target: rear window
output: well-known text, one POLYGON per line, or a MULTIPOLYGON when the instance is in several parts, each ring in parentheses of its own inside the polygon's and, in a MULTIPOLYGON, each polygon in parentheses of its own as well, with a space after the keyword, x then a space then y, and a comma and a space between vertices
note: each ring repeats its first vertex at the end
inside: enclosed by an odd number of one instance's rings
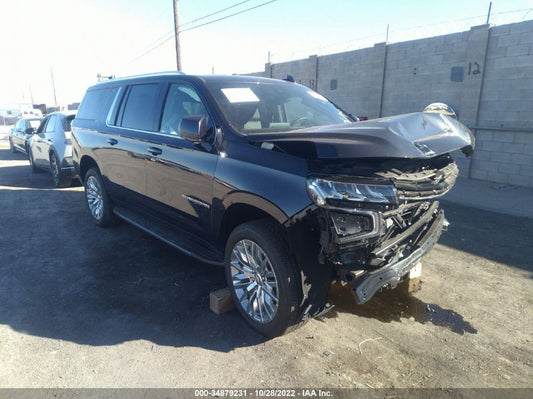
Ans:
POLYGON ((105 120, 115 97, 119 89, 118 87, 113 87, 111 88, 106 88, 88 91, 85 96, 81 104, 77 114, 77 119, 105 120))

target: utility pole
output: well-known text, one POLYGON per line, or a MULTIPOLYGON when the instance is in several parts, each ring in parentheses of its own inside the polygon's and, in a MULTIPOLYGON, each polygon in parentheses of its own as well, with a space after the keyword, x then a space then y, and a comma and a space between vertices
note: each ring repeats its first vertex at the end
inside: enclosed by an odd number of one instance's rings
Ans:
POLYGON ((31 83, 29 86, 29 91, 32 105, 33 107, 34 102, 32 90, 31 83))
POLYGON ((181 72, 181 55, 180 48, 179 31, 178 10, 178 0, 173 0, 174 19, 175 31, 175 46, 176 50, 177 70, 181 72))
POLYGON ((53 91, 54 97, 54 106, 57 106, 57 101, 56 94, 55 83, 54 78, 53 69, 54 68, 50 67, 51 77, 53 91))
POLYGON ((487 16, 486 24, 488 25, 489 23, 491 14, 492 2, 490 2, 487 16))

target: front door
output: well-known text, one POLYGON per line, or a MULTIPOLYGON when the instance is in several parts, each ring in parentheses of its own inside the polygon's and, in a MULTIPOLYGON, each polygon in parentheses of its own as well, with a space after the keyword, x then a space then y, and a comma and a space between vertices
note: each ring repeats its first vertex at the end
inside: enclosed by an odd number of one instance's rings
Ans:
POLYGON ((179 83, 171 83, 168 88, 160 124, 160 133, 154 136, 153 151, 147 159, 146 165, 147 171, 147 192, 149 197, 153 202, 153 206, 158 207, 158 211, 164 211, 168 216, 179 220, 180 225, 187 226, 190 230, 204 234, 210 230, 213 182, 218 156, 209 147, 193 143, 180 137, 178 130, 181 119, 188 115, 202 115, 206 117, 208 129, 213 129, 213 123, 198 93, 190 86, 179 83))

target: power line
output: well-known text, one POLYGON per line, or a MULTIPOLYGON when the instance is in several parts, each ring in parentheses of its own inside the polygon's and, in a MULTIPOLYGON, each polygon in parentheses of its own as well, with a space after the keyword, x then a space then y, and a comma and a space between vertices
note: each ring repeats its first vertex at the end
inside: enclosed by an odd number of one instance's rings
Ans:
MULTIPOLYGON (((252 0, 245 0, 214 12, 184 23, 180 24, 181 27, 186 26, 198 21, 205 19, 209 17, 220 13, 239 6, 252 0)), ((143 48, 142 48, 141 52, 147 50, 152 47, 154 43, 158 42, 162 40, 167 40, 169 35, 174 33, 174 28, 166 32, 151 43, 143 48)))
POLYGON ((206 15, 180 25, 182 26, 186 26, 207 18, 211 16, 216 15, 223 12, 228 10, 239 6, 250 1, 251 0, 245 0, 233 5, 217 11, 206 15))
MULTIPOLYGON (((275 51, 271 53, 272 58, 276 58, 277 63, 282 59, 287 60, 292 59, 299 54, 309 54, 314 53, 321 55, 328 52, 328 49, 344 47, 344 51, 353 50, 356 43, 369 43, 364 39, 383 37, 383 33, 377 33, 371 35, 363 36, 348 40, 324 44, 318 47, 310 48, 306 50, 299 50, 291 53, 290 57, 288 57, 288 52, 285 57, 277 58, 281 56, 275 51)), ((473 16, 430 24, 422 25, 399 29, 390 29, 392 36, 402 33, 419 30, 432 27, 433 31, 437 26, 443 26, 447 24, 463 23, 468 21, 485 19, 487 15, 476 15, 478 16, 473 16)), ((513 14, 533 11, 533 7, 529 9, 523 9, 509 10, 495 13, 491 13, 491 18, 513 14)), ((409 40, 415 40, 416 35, 411 37, 409 40)), ((524 20, 527 15, 527 12, 525 16, 519 16, 524 20)), ((459 29, 468 29, 462 27, 459 29)))
POLYGON ((182 30, 181 29, 179 33, 188 31, 208 25, 213 23, 218 22, 243 13, 250 11, 269 4, 278 1, 276 0, 271 0, 264 3, 262 3, 256 6, 252 7, 246 9, 217 19, 198 25, 182 30))
MULTIPOLYGON (((184 32, 199 28, 217 22, 227 19, 234 16, 242 14, 246 12, 250 11, 277 1, 278 0, 271 0, 260 4, 240 11, 208 22, 185 29, 179 30, 178 34, 184 32)), ((140 55, 131 60, 130 62, 133 62, 143 57, 161 46, 172 39, 174 36, 174 31, 169 35, 163 38, 159 43, 155 44, 140 55)), ((191 24, 195 21, 201 20, 235 7, 236 7, 251 0, 246 0, 221 10, 215 12, 185 24, 191 24)))

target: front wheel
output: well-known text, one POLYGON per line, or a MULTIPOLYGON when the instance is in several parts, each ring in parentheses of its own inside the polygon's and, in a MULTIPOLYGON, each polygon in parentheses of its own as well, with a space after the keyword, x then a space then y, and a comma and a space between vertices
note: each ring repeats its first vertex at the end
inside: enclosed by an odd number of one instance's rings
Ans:
POLYGON ((242 224, 231 233, 226 246, 226 257, 225 262, 227 282, 234 302, 238 310, 244 318, 255 330, 268 337, 275 337, 290 331, 297 327, 300 320, 300 306, 302 295, 296 265, 290 254, 282 233, 274 221, 267 220, 259 220, 242 224))
POLYGON ((95 224, 101 227, 106 227, 116 223, 116 218, 112 209, 112 203, 105 189, 101 175, 97 168, 93 167, 87 171, 84 183, 86 199, 89 211, 92 219, 95 224))

